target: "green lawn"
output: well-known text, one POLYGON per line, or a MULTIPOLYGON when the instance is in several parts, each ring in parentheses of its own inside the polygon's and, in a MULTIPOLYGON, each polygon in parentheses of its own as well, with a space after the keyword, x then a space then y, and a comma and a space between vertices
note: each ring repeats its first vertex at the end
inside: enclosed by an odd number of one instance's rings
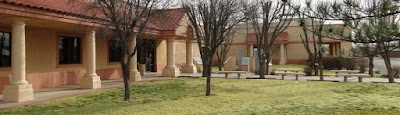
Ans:
POLYGON ((204 96, 205 78, 176 78, 174 79, 135 86, 132 90, 132 101, 128 102, 122 101, 122 89, 113 90, 100 93, 65 99, 44 104, 23 107, 11 110, 0 112, 0 114, 18 114, 22 115, 27 114, 41 114, 57 115, 68 114, 144 114, 154 115, 183 114, 281 114, 384 114, 396 114, 400 113, 400 85, 396 84, 345 83, 321 82, 291 81, 259 80, 219 79, 212 79, 212 92, 213 96, 208 97, 204 96))

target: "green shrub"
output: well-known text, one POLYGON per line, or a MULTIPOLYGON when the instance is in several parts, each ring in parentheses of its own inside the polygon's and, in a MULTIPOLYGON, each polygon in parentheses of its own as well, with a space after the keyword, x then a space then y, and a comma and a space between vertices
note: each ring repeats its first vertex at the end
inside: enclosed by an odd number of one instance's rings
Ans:
POLYGON ((368 70, 366 70, 368 61, 365 59, 359 59, 358 62, 358 68, 360 71, 360 73, 364 73, 368 70))
POLYGON ((351 70, 360 69, 360 71, 364 73, 366 70, 367 65, 367 61, 364 59, 345 58, 341 57, 323 57, 322 60, 325 69, 331 70, 334 69, 339 69, 339 70, 344 68, 345 69, 351 70))
POLYGON ((271 70, 270 75, 275 75, 276 69, 272 69, 272 72, 271 70))
POLYGON ((323 57, 322 60, 324 68, 329 70, 336 69, 341 69, 343 68, 343 64, 341 62, 343 59, 340 57, 323 57))
POLYGON ((380 70, 376 70, 375 73, 376 74, 381 74, 380 70))
POLYGON ((400 78, 400 67, 394 67, 392 68, 393 74, 393 76, 396 78, 400 78))
POLYGON ((382 78, 388 78, 388 75, 384 74, 383 74, 379 77, 382 78))
POLYGON ((306 66, 303 71, 306 75, 307 76, 311 76, 312 72, 312 68, 310 66, 306 66))
POLYGON ((341 62, 342 63, 344 68, 348 70, 355 70, 356 69, 357 63, 356 59, 348 58, 344 58, 346 59, 342 59, 341 62))

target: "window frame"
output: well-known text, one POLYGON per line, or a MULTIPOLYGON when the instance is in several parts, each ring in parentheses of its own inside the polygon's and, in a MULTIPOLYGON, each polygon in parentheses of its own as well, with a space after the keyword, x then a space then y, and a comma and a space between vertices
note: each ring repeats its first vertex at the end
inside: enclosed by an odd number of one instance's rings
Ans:
POLYGON ((11 52, 10 50, 11 56, 10 55, 11 59, 10 62, 11 60, 10 64, 11 62, 11 65, 8 67, 0 67, 0 71, 11 71, 12 69, 12 58, 13 58, 12 55, 12 42, 13 36, 12 38, 12 33, 11 29, 5 28, 0 28, 0 32, 6 33, 10 33, 11 38, 10 39, 10 46, 11 52))
POLYGON ((112 39, 108 39, 107 42, 107 57, 106 61, 107 59, 107 64, 110 65, 115 65, 120 64, 120 61, 113 62, 109 60, 110 58, 110 43, 114 40, 112 39))
POLYGON ((77 67, 84 67, 84 62, 85 56, 84 58, 85 51, 84 53, 83 47, 85 47, 84 40, 85 39, 82 34, 71 34, 61 33, 57 33, 56 38, 56 67, 59 68, 77 67), (58 38, 63 36, 66 37, 74 37, 79 38, 80 46, 79 50, 80 52, 80 63, 76 64, 60 64, 60 57, 59 53, 60 53, 59 45, 59 41, 60 39, 58 38))

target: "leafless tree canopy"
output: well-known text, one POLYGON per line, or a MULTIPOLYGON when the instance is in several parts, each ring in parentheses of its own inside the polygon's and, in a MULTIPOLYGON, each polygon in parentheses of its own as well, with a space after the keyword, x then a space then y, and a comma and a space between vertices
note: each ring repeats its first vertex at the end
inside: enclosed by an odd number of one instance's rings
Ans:
MULTIPOLYGON (((325 4, 325 6, 331 7, 328 9, 319 9, 324 12, 325 12, 326 15, 314 15, 309 13, 301 12, 305 15, 310 18, 318 19, 331 20, 360 20, 368 18, 379 17, 383 17, 395 15, 400 13, 400 9, 393 9, 387 12, 379 13, 380 14, 375 14, 367 13, 371 10, 375 10, 372 7, 372 9, 365 6, 372 4, 374 0, 353 0, 333 1, 324 1, 324 2, 317 0, 308 0, 306 1, 306 5, 307 7, 311 6, 315 6, 311 3, 316 2, 320 2, 316 4, 325 4), (351 5, 350 7, 346 5, 351 5)), ((395 0, 380 0, 383 1, 387 1, 391 3, 389 4, 398 4, 399 2, 395 0)), ((290 4, 291 6, 295 6, 295 4, 290 4)))
POLYGON ((242 21, 243 17, 240 13, 240 9, 241 9, 239 0, 182 0, 183 7, 185 10, 193 27, 194 33, 200 49, 200 53, 202 58, 203 64, 203 76, 207 78, 207 86, 206 95, 208 96, 210 95, 211 69, 212 59, 214 54, 217 49, 228 37, 232 33, 232 29, 240 22, 242 21))
POLYGON ((97 0, 89 1, 75 0, 71 0, 71 2, 77 2, 82 4, 82 6, 86 6, 81 10, 87 11, 87 13, 91 18, 85 18, 101 26, 101 29, 111 30, 113 35, 115 35, 116 45, 120 50, 121 54, 120 58, 120 62, 123 73, 124 82, 125 88, 125 96, 124 100, 130 100, 130 92, 129 88, 130 74, 129 70, 131 59, 135 55, 137 48, 144 38, 144 34, 150 31, 153 29, 150 24, 153 19, 155 15, 162 11, 162 9, 170 5, 170 1, 169 3, 168 0, 97 0), (132 44, 133 40, 136 40, 137 44, 132 44))
POLYGON ((265 65, 266 67, 265 61, 269 62, 272 55, 272 51, 274 47, 276 40, 281 33, 288 27, 293 18, 293 7, 290 7, 287 1, 273 1, 255 0, 250 1, 244 6, 245 10, 245 14, 250 24, 253 28, 255 32, 256 40, 257 53, 260 61, 260 68, 259 73, 261 78, 265 78, 265 65))
MULTIPOLYGON (((399 48, 400 33, 399 30, 400 29, 398 12, 400 8, 399 4, 394 2, 393 0, 346 0, 341 3, 336 2, 330 3, 321 3, 317 5, 318 11, 322 12, 315 12, 316 10, 309 9, 308 12, 302 12, 310 18, 322 20, 328 20, 332 18, 335 18, 343 21, 344 23, 343 27, 325 29, 317 31, 309 30, 315 33, 321 33, 322 30, 324 34, 320 34, 319 36, 325 36, 333 39, 349 41, 355 43, 367 52, 365 56, 367 56, 372 60, 373 56, 377 55, 381 55, 385 62, 386 67, 388 71, 389 82, 394 83, 392 68, 389 55, 388 54, 393 50, 399 48), (346 32, 346 30, 351 30, 351 32, 346 32)), ((310 3, 306 3, 309 5, 306 7, 311 7, 310 3)), ((374 66, 370 64, 370 68, 374 66)))

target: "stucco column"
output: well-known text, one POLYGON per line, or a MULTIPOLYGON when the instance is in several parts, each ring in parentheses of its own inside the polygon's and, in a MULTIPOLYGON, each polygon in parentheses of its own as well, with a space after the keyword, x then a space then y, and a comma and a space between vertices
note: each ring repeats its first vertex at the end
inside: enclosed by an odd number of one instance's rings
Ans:
MULTIPOLYGON (((137 81, 141 81, 141 75, 137 68, 138 64, 137 63, 137 57, 138 53, 137 53, 132 57, 130 65, 130 74, 131 80, 132 82, 137 81)), ((130 46, 131 52, 133 51, 136 46, 136 38, 133 38, 131 43, 130 46)))
POLYGON ((254 57, 254 46, 255 45, 251 44, 249 46, 249 56, 247 57, 254 57))
POLYGON ((85 59, 86 65, 85 63, 86 69, 86 74, 82 79, 81 77, 80 86, 81 88, 90 89, 102 88, 101 87, 101 82, 100 78, 96 73, 96 48, 95 43, 96 45, 95 37, 96 33, 94 29, 90 29, 86 34, 85 43, 84 41, 86 48, 85 46, 86 51, 85 49, 86 52, 84 53, 86 58, 85 59))
POLYGON ((186 46, 186 64, 184 68, 183 69, 183 73, 197 73, 197 68, 194 66, 193 61, 193 41, 189 39, 188 41, 187 39, 186 46))
POLYGON ((285 44, 280 44, 280 63, 278 64, 283 65, 285 65, 287 63, 286 52, 285 44))
POLYGON ((163 69, 162 74, 162 76, 167 77, 175 77, 179 76, 180 72, 179 67, 178 69, 175 65, 175 48, 174 41, 175 43, 175 38, 171 38, 167 39, 167 65, 165 69, 163 69))
POLYGON ((3 91, 3 101, 10 102, 19 102, 33 100, 33 91, 32 84, 29 84, 26 79, 26 68, 25 37, 25 22, 22 20, 16 20, 12 25, 12 39, 11 37, 12 43, 11 45, 12 49, 12 70, 11 83, 8 85, 6 85, 3 91))
POLYGON ((249 47, 249 58, 250 58, 249 62, 250 60, 249 65, 249 70, 252 72, 256 71, 255 70, 254 55, 254 44, 250 44, 249 47))
POLYGON ((340 42, 338 44, 337 42, 335 46, 336 46, 337 57, 338 56, 339 56, 341 51, 340 42))
POLYGON ((333 46, 333 52, 334 56, 338 56, 338 52, 336 47, 337 47, 336 43, 335 43, 331 46, 333 46))

